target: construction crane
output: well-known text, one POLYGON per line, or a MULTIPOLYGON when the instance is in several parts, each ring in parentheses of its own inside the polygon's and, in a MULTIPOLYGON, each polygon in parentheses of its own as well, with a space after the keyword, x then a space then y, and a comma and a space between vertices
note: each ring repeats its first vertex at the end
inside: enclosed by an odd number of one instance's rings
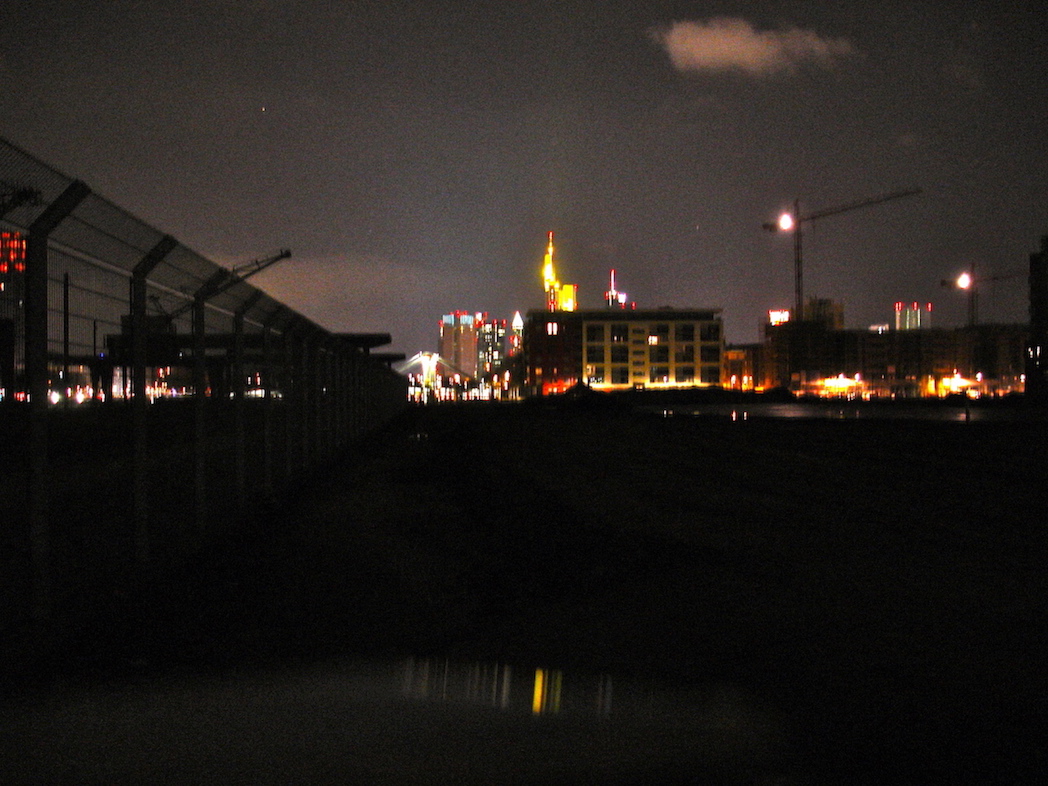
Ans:
POLYGON ((174 310, 167 313, 167 317, 172 321, 193 308, 194 302, 198 299, 209 299, 277 263, 291 256, 291 250, 283 249, 274 255, 242 264, 228 270, 220 269, 205 282, 190 299, 174 310))
POLYGON ((283 249, 273 256, 245 263, 231 269, 232 274, 241 280, 245 280, 276 263, 288 258, 291 256, 291 250, 283 249))
POLYGON ((795 319, 803 319, 803 266, 802 243, 802 225, 823 218, 837 215, 901 198, 920 194, 922 189, 916 188, 891 192, 875 197, 852 202, 831 208, 816 211, 807 215, 801 215, 799 200, 795 200, 793 213, 784 213, 777 223, 766 223, 762 225, 765 230, 776 232, 792 232, 794 241, 795 307, 795 319))

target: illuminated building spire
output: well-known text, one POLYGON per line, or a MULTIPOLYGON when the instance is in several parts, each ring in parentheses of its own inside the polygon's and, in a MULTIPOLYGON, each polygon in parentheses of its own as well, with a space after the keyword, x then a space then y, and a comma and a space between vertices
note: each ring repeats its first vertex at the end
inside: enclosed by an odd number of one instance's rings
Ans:
POLYGON ((577 286, 572 284, 561 284, 557 278, 553 260, 554 254, 553 234, 551 230, 548 234, 548 242, 543 265, 543 282, 546 299, 547 310, 551 312, 558 311, 574 311, 577 307, 577 286))
POLYGON ((552 312, 556 310, 559 285, 556 276, 553 259, 554 252, 553 235, 553 231, 548 232, 548 243, 543 265, 543 282, 547 305, 547 309, 552 312))

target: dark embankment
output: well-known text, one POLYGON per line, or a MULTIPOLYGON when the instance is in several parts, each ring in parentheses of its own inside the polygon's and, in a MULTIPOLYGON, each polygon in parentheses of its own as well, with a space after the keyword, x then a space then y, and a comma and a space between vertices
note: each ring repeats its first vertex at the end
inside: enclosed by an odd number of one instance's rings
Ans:
POLYGON ((302 663, 334 656, 435 655, 603 672, 685 689, 714 684, 736 686, 781 718, 787 742, 782 767, 805 781, 866 783, 1025 782, 1045 766, 1045 744, 1037 731, 1048 684, 1041 662, 1046 642, 1043 501, 1046 431, 1045 424, 801 420, 785 421, 641 416, 613 407, 450 407, 412 411, 262 517, 213 539, 190 566, 156 583, 118 613, 104 611, 58 669, 212 669, 227 673, 255 664, 302 663))

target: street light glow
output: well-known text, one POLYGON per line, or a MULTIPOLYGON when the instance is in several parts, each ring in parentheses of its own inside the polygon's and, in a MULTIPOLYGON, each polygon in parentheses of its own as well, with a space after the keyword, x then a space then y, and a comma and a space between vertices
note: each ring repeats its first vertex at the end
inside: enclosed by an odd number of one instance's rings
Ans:
POLYGON ((794 226, 794 220, 792 215, 788 213, 783 213, 780 217, 778 223, 778 228, 782 231, 791 231, 794 226))
POLYGON ((971 275, 966 272, 958 276, 956 283, 957 287, 961 289, 968 289, 972 286, 973 282, 971 275))

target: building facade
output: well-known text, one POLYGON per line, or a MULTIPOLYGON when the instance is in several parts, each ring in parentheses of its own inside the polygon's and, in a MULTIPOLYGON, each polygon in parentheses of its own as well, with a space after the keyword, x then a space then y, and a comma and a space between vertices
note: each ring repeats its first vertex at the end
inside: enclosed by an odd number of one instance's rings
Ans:
POLYGON ((471 312, 457 311, 441 316, 438 353, 442 358, 464 376, 476 377, 478 369, 478 334, 475 315, 471 312))
POLYGON ((870 397, 926 397, 966 391, 973 395, 1004 395, 1024 391, 1026 350, 1030 333, 1026 325, 981 325, 950 329, 832 330, 815 323, 787 323, 765 326, 765 343, 738 349, 753 356, 747 361, 754 370, 754 389, 787 388, 796 393, 822 395, 852 395, 870 397))
POLYGON ((906 303, 898 300, 894 305, 895 325, 895 330, 907 330, 926 329, 931 327, 932 303, 927 303, 922 307, 919 302, 906 303))
POLYGON ((475 315, 475 325, 477 333, 477 374, 482 376, 491 373, 502 365, 506 356, 507 334, 507 320, 491 319, 485 314, 475 315))
POLYGON ((580 383, 597 390, 641 388, 690 388, 722 385, 724 365, 724 339, 720 309, 692 310, 659 309, 655 310, 585 310, 569 312, 532 311, 527 316, 524 335, 525 373, 524 385, 528 395, 546 395, 562 392, 580 383))
POLYGON ((0 230, 0 402, 9 399, 16 387, 16 370, 23 364, 20 349, 22 343, 23 325, 22 303, 24 295, 24 283, 26 244, 26 237, 21 232, 0 230))

